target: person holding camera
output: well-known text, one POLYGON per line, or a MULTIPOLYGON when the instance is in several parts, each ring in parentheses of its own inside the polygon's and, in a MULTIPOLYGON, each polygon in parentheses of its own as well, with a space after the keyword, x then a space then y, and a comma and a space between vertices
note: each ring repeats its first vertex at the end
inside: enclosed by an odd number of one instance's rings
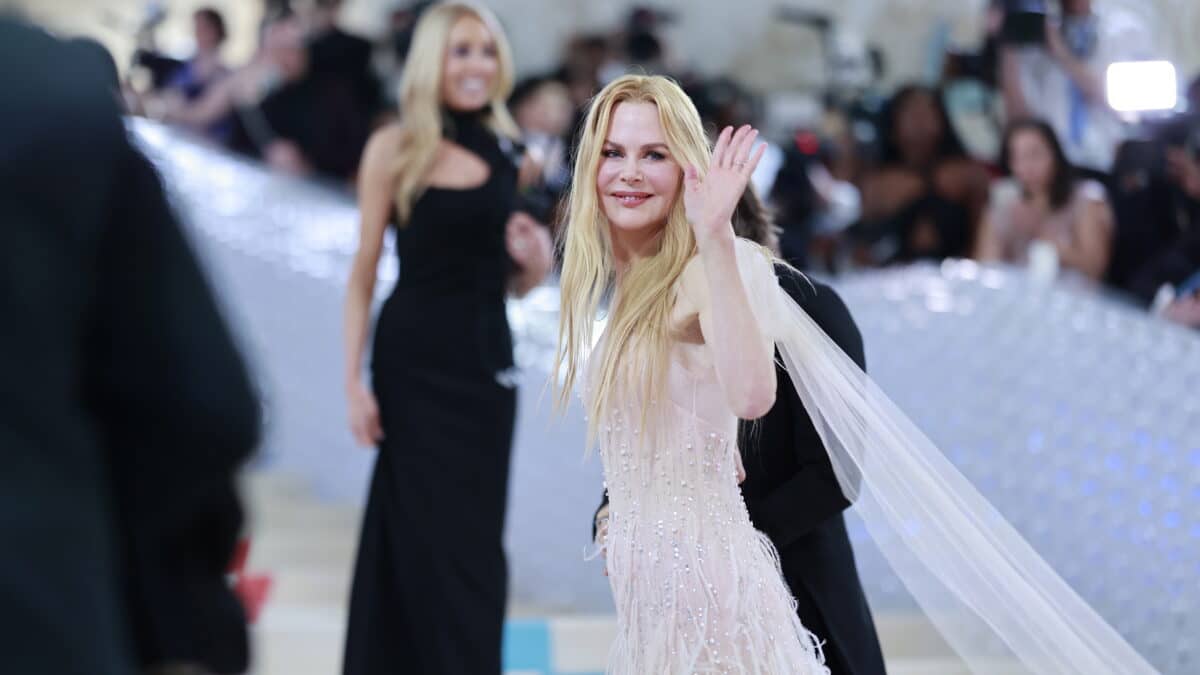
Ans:
POLYGON ((1127 135, 1126 126, 1105 101, 1105 73, 1109 64, 1146 57, 1149 51, 1145 28, 1133 17, 1112 12, 1097 12, 1090 0, 1009 0, 1002 31, 1001 68, 1001 90, 1009 119, 1036 118, 1047 120, 1060 139, 1069 160, 1087 173, 1101 176, 1110 172, 1117 146, 1127 135))

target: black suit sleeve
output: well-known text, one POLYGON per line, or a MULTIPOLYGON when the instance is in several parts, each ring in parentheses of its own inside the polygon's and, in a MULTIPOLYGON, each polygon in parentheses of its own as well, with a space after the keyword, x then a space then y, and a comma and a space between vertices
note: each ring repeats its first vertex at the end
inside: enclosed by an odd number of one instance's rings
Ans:
MULTIPOLYGON (((826 451, 809 416, 805 412, 790 382, 781 382, 781 396, 788 396, 795 409, 793 415, 793 436, 798 468, 796 473, 761 499, 747 504, 754 522, 781 548, 810 532, 824 521, 843 512, 850 504, 843 494, 826 451)), ((797 277, 794 272, 784 271, 781 277, 781 285, 809 314, 818 325, 855 363, 865 370, 865 357, 862 337, 847 307, 834 290, 826 285, 797 277)))
POLYGON ((592 521, 591 530, 592 540, 595 541, 597 534, 597 522, 601 511, 607 507, 609 503, 608 492, 605 490, 602 494, 602 498, 594 513, 592 521))
POLYGON ((142 663, 199 662, 215 672, 241 672, 248 662, 245 619, 224 575, 242 526, 242 513, 234 485, 235 471, 255 447, 259 435, 260 409, 246 369, 196 260, 170 208, 156 172, 145 157, 126 143, 116 170, 120 178, 97 263, 94 311, 88 333, 88 396, 110 453, 119 527, 124 545, 127 606, 142 663))

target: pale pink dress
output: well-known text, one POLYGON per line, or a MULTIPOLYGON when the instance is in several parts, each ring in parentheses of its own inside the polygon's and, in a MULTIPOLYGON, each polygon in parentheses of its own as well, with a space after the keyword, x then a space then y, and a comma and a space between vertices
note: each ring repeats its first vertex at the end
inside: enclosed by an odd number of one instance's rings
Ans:
MULTIPOLYGON (((818 641, 798 620, 793 600, 781 574, 775 549, 767 538, 752 526, 737 481, 737 422, 717 379, 711 352, 705 344, 677 341, 671 347, 664 396, 649 407, 653 423, 642 429, 642 403, 627 393, 599 425, 598 445, 610 499, 606 563, 616 606, 618 630, 608 665, 608 673, 634 675, 688 673, 751 673, 768 675, 826 673, 818 641)), ((752 300, 778 291, 771 261, 753 243, 737 241, 740 272, 752 300)), ((699 312, 704 322, 720 319, 707 316, 707 285, 695 259, 676 286, 676 320, 691 325, 699 312)))

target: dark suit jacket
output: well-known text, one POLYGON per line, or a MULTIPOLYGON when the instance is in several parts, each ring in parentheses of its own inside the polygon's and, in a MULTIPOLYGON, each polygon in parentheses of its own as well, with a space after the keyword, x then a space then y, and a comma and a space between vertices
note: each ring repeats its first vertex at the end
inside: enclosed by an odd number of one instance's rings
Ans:
MULTIPOLYGON (((739 442, 747 475, 741 487, 753 525, 769 536, 779 552, 784 576, 798 603, 798 613, 805 626, 824 641, 827 662, 834 675, 880 675, 885 671, 878 639, 858 575, 842 512, 851 505, 842 494, 826 451, 784 368, 778 367, 776 405, 759 421, 739 425, 739 442)), ((812 282, 783 267, 776 268, 782 287, 853 361, 865 368, 863 341, 850 313, 836 292, 824 283, 812 282)))
POLYGON ((218 672, 238 672, 247 664, 245 619, 223 576, 241 525, 240 505, 233 490, 234 471, 256 445, 260 412, 246 372, 195 259, 171 213, 152 165, 129 144, 104 67, 90 50, 60 42, 29 26, 0 18, 0 202, 0 474, 0 624, 4 673, 129 674, 139 665, 186 661, 201 663, 218 672))

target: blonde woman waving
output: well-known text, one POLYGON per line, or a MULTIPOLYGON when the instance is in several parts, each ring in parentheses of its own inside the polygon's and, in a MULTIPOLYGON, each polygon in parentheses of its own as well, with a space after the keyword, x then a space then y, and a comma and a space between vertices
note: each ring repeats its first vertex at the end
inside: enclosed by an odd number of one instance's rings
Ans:
POLYGON ((800 623, 769 539, 753 527, 738 485, 742 472, 736 443, 738 419, 756 419, 772 407, 776 389, 775 348, 828 453, 840 486, 887 559, 939 631, 976 673, 1012 664, 1010 672, 1146 674, 1156 672, 1065 584, 863 372, 779 286, 768 251, 733 234, 730 217, 760 156, 753 128, 724 129, 711 152, 695 108, 678 86, 662 77, 626 76, 609 83, 594 100, 583 127, 570 198, 564 248, 558 361, 565 375, 561 396, 580 386, 603 465, 610 504, 602 545, 617 612, 617 634, 608 665, 610 673, 641 675, 649 673, 826 673, 820 640, 800 623), (603 333, 593 342, 593 325, 602 297, 612 295, 603 333))

